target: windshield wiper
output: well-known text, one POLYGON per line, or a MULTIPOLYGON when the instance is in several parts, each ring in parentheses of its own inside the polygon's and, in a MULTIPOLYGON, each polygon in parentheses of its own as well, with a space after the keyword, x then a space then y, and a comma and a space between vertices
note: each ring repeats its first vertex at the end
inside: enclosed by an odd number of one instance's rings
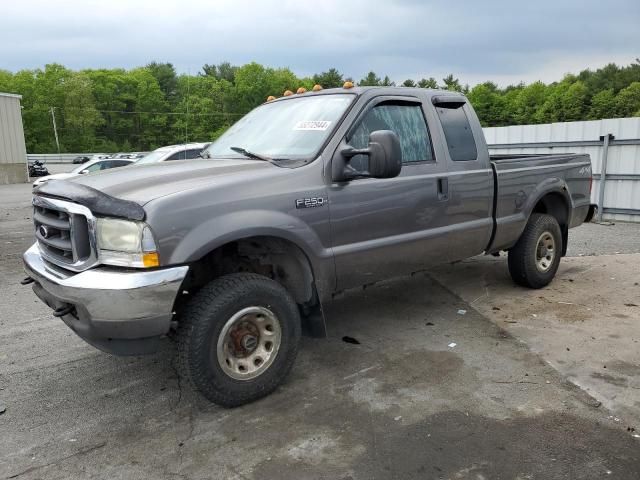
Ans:
POLYGON ((257 160, 266 161, 272 163, 273 163, 273 159, 256 153, 251 152, 241 147, 228 147, 233 151, 239 153, 248 158, 254 159, 257 160))

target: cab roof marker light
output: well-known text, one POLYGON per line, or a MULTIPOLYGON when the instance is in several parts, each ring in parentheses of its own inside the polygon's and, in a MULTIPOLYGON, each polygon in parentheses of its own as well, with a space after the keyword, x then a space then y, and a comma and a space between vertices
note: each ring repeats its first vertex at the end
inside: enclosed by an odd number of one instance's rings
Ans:
POLYGON ((276 97, 272 95, 271 95, 267 97, 266 101, 268 102, 272 101, 276 99, 276 97))
POLYGON ((324 88, 319 84, 315 84, 312 89, 312 91, 316 92, 319 91, 320 91, 324 88))
POLYGON ((289 90, 286 90, 283 95, 284 97, 293 95, 293 92, 289 90))
POLYGON ((354 87, 354 86, 353 82, 349 81, 345 81, 347 82, 344 82, 343 87, 345 89, 349 89, 354 87))
POLYGON ((303 87, 299 87, 296 92, 296 94, 303 94, 307 92, 306 88, 303 87))

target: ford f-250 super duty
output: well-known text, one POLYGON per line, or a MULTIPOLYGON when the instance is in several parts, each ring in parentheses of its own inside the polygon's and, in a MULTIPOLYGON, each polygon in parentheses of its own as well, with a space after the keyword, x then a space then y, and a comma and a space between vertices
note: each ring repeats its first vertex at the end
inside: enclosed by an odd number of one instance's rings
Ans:
POLYGON ((484 253, 508 252, 508 267, 515 283, 537 289, 550 283, 567 248, 568 229, 590 218, 591 161, 586 154, 490 156, 478 118, 465 97, 459 93, 408 88, 341 88, 288 96, 266 102, 242 118, 204 152, 203 159, 128 167, 66 181, 51 181, 36 189, 33 200, 36 243, 24 254, 25 270, 37 296, 83 339, 100 349, 117 354, 137 354, 152 350, 160 337, 176 332, 180 370, 205 397, 224 406, 240 405, 272 392, 292 368, 303 327, 319 336, 325 334, 321 305, 341 291, 484 253))

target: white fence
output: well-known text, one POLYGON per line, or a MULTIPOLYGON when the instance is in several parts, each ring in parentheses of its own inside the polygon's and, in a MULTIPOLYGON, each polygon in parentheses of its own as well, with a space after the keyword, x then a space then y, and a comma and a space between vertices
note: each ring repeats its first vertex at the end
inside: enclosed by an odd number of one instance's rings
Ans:
POLYGON ((599 212, 604 220, 610 220, 640 222, 640 118, 623 118, 592 121, 486 128, 484 131, 491 153, 509 154, 564 153, 588 153, 591 157, 594 182, 591 201, 599 205, 599 212), (605 182, 601 181, 604 174, 605 182))

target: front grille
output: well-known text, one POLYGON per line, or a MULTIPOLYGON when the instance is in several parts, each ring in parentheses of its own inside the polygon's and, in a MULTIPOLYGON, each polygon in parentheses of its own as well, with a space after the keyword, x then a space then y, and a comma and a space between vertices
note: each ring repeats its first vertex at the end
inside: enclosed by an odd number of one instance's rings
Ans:
POLYGON ((34 209, 33 216, 35 231, 35 236, 43 256, 47 260, 62 267, 76 271, 80 271, 96 264, 95 243, 93 239, 95 219, 89 210, 80 205, 69 202, 37 196, 35 196, 33 202, 34 209))
POLYGON ((71 225, 72 219, 68 213, 39 206, 34 206, 34 212, 33 216, 35 228, 35 236, 40 245, 41 249, 45 251, 50 255, 66 263, 72 263, 76 260, 71 240, 71 225))

